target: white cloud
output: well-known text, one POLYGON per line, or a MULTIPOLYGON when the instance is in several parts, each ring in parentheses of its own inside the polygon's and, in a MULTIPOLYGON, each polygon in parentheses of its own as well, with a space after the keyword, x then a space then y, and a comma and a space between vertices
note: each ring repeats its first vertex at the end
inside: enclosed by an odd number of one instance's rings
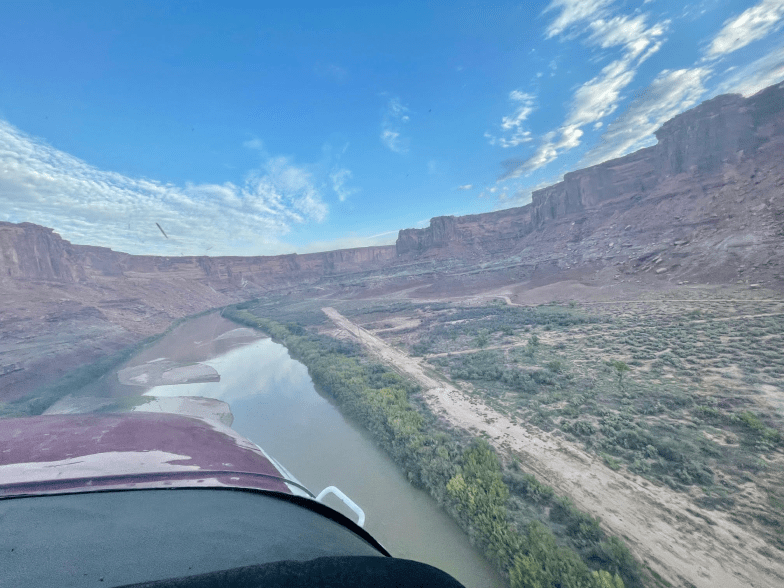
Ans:
POLYGON ((695 68, 672 71, 665 70, 633 101, 627 111, 609 124, 601 139, 601 143, 591 149, 580 162, 581 167, 595 165, 607 160, 619 157, 655 143, 654 133, 663 123, 697 103, 705 94, 704 82, 712 75, 708 68, 695 68))
POLYGON ((605 13, 607 7, 613 3, 613 0, 553 0, 549 6, 544 10, 543 14, 556 10, 560 11, 558 15, 550 24, 546 30, 546 38, 551 38, 554 36, 562 34, 575 25, 587 19, 599 17, 605 13))
MULTIPOLYGON (((669 25, 669 21, 662 21, 647 25, 648 15, 642 14, 634 17, 620 16, 614 17, 604 14, 587 24, 587 44, 605 49, 620 46, 622 55, 604 67, 598 74, 578 88, 573 95, 569 112, 561 127, 544 135, 534 154, 522 161, 509 160, 504 164, 508 170, 503 178, 517 177, 543 167, 556 159, 562 154, 580 145, 584 126, 591 124, 596 128, 598 123, 615 112, 623 97, 622 93, 632 82, 640 65, 661 48, 663 36, 669 25)), ((570 21, 571 26, 593 15, 589 14, 577 20, 579 12, 574 12, 574 20, 570 21)))
POLYGON ((598 18, 589 23, 590 34, 589 39, 590 43, 606 49, 613 46, 634 44, 637 40, 650 35, 651 30, 646 28, 647 14, 641 14, 634 17, 630 17, 626 15, 615 16, 611 18, 598 18))
POLYGON ((385 146, 391 150, 399 153, 405 151, 400 143, 400 133, 389 129, 383 129, 380 137, 385 146))
POLYGON ((344 201, 350 196, 358 191, 357 189, 347 187, 346 183, 351 179, 353 175, 351 171, 345 168, 335 168, 329 175, 332 184, 332 188, 342 203, 344 201))
POLYGON ((341 202, 343 202, 356 193, 360 192, 360 189, 349 185, 353 177, 352 171, 343 166, 340 162, 350 146, 346 142, 341 148, 334 148, 330 143, 325 143, 322 147, 323 158, 317 165, 311 166, 316 170, 321 170, 320 175, 326 175, 326 182, 341 202))
POLYGON ((259 138, 253 138, 242 143, 245 148, 262 151, 264 147, 263 143, 259 138))
POLYGON ((279 240, 295 224, 323 221, 329 212, 310 173, 285 157, 268 157, 259 168, 248 174, 242 184, 189 184, 177 186, 101 170, 29 136, 4 121, 0 121, 0 218, 12 222, 29 221, 54 228, 64 237, 78 243, 96 244, 131 253, 175 255, 182 254, 203 254, 209 249, 211 255, 248 255, 278 253, 293 249, 279 240), (170 237, 165 240, 156 227, 157 221, 170 237))
POLYGON ((520 104, 513 115, 502 119, 502 128, 507 130, 518 127, 521 122, 525 121, 533 110, 533 106, 534 96, 518 90, 513 90, 509 96, 510 101, 520 104))
POLYGON ((627 56, 609 64, 595 77, 578 88, 573 95, 571 111, 566 121, 565 125, 583 125, 595 122, 613 113, 617 108, 621 92, 634 80, 635 71, 632 66, 632 58, 627 56))
POLYGON ((588 41, 604 48, 620 45, 625 49, 622 57, 605 66, 599 74, 579 88, 574 95, 570 114, 565 125, 583 125, 595 122, 607 116, 616 110, 622 92, 633 80, 638 67, 660 48, 661 44, 660 38, 664 35, 669 22, 663 21, 646 28, 647 14, 632 18, 623 16, 604 21, 594 21, 590 26, 592 33, 588 41))
POLYGON ((401 103, 400 99, 396 97, 392 97, 388 101, 383 114, 381 127, 382 131, 380 137, 383 144, 392 151, 398 153, 406 153, 409 148, 409 140, 402 135, 402 126, 410 120, 409 114, 409 109, 401 103))
POLYGON ((728 93, 737 93, 747 96, 753 95, 761 90, 784 80, 784 45, 772 49, 768 54, 741 68, 731 68, 727 70, 737 72, 717 86, 712 95, 728 93))
POLYGON ((508 170, 501 179, 506 179, 518 177, 526 172, 538 169, 555 160, 562 153, 579 146, 583 131, 576 125, 567 125, 557 131, 552 131, 546 134, 534 154, 524 161, 516 160, 509 160, 504 163, 508 170))
POLYGON ((758 4, 748 9, 739 15, 726 21, 722 28, 709 45, 706 52, 706 57, 713 58, 728 54, 764 37, 777 30, 784 24, 784 0, 764 0, 758 4))
POLYGON ((467 184, 459 186, 455 189, 462 190, 469 190, 473 189, 473 185, 471 184, 467 184))
POLYGON ((514 106, 514 110, 511 115, 502 117, 501 125, 500 125, 503 136, 496 137, 487 131, 484 135, 490 144, 495 145, 497 144, 504 148, 514 147, 532 140, 530 131, 524 129, 524 123, 535 109, 535 96, 518 90, 513 90, 509 95, 509 100, 514 106))

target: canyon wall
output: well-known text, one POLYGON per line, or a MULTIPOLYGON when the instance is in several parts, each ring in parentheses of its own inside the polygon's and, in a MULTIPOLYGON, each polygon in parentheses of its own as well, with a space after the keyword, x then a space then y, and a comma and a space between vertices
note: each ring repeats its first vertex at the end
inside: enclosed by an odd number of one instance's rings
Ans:
POLYGON ((212 257, 198 256, 164 257, 132 255, 101 247, 75 245, 62 238, 51 229, 28 223, 15 224, 0 222, 0 280, 31 280, 51 282, 89 284, 108 277, 150 277, 191 279, 228 289, 251 285, 262 291, 272 289, 275 285, 313 280, 323 277, 373 268, 384 264, 395 257, 394 246, 368 247, 300 255, 296 254, 272 256, 240 257, 212 257))
POLYGON ((129 255, 106 248, 71 244, 51 229, 28 223, 15 224, 0 222, 0 345, 0 402, 22 397, 44 383, 55 380, 73 367, 109 355, 146 337, 164 331, 178 318, 273 292, 286 293, 315 286, 316 281, 326 284, 360 280, 364 272, 383 267, 396 257, 394 246, 358 248, 311 254, 249 257, 162 257, 129 255))
POLYGON ((396 244, 396 251, 398 256, 409 254, 418 255, 424 254, 431 250, 448 247, 452 249, 459 248, 467 253, 471 251, 491 253, 508 249, 516 240, 532 231, 533 227, 530 207, 519 207, 495 212, 457 217, 453 216, 436 217, 431 219, 429 227, 422 229, 405 229, 400 231, 396 244))
POLYGON ((510 250, 519 239, 553 221, 589 210, 595 211, 607 202, 636 201, 647 197, 667 179, 684 173, 692 177, 719 172, 726 163, 732 165, 744 158, 748 159, 771 142, 780 141, 784 136, 784 83, 768 88, 749 98, 738 95, 721 95, 673 118, 656 131, 657 144, 620 158, 566 174, 561 182, 534 192, 531 203, 525 206, 491 213, 456 217, 437 217, 431 220, 430 226, 422 229, 407 229, 400 232, 396 245, 397 256, 426 256, 441 252, 446 246, 462 252, 461 248, 510 250))

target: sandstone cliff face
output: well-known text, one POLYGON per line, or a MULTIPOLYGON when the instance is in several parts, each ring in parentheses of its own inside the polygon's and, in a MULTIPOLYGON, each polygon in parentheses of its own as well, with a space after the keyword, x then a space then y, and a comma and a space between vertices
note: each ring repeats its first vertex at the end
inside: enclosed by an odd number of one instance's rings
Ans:
POLYGON ((15 224, 0 222, 0 341, 0 401, 20 397, 45 381, 58 378, 73 365, 92 361, 147 336, 163 331, 177 318, 276 291, 286 292, 311 286, 320 281, 341 281, 346 276, 380 268, 396 257, 394 246, 361 248, 311 254, 258 257, 172 257, 135 256, 100 247, 74 245, 50 229, 29 223, 15 224))
POLYGON ((260 256, 254 257, 209 257, 199 256, 175 257, 135 256, 100 247, 75 245, 62 238, 51 229, 28 223, 15 224, 0 222, 0 279, 33 280, 67 283, 94 283, 102 277, 129 277, 154 276, 173 278, 186 278, 231 287, 240 287, 249 283, 255 284, 262 290, 272 289, 275 285, 300 280, 311 280, 338 273, 359 271, 385 263, 395 257, 394 246, 359 248, 301 255, 260 256))
POLYGON ((532 203, 521 208, 464 217, 439 217, 432 219, 429 228, 401 230, 397 243, 397 254, 410 256, 433 255, 433 249, 452 246, 484 247, 496 240, 498 250, 513 248, 515 241, 553 221, 590 210, 596 215, 603 204, 620 200, 636 201, 647 197, 668 178, 680 174, 703 175, 717 172, 726 164, 734 164, 743 158, 753 157, 756 152, 784 137, 784 84, 769 88, 747 99, 739 95, 724 95, 705 102, 665 123, 656 133, 657 145, 595 166, 566 174, 563 181, 532 193, 532 203), (514 217, 519 221, 503 224, 506 217, 514 217))
POLYGON ((647 148, 624 157, 609 161, 593 167, 565 174, 563 181, 543 189, 533 192, 531 206, 534 227, 540 227, 548 221, 597 207, 608 201, 623 197, 631 198, 635 195, 651 190, 658 183, 659 177, 652 155, 655 148, 647 148))
POLYGON ((449 248, 464 252, 489 253, 508 250, 515 240, 531 232, 533 227, 530 207, 521 207, 502 211, 458 217, 438 217, 431 219, 429 227, 422 229, 409 229, 401 230, 396 245, 397 256, 412 255, 426 255, 440 249, 449 248))
POLYGON ((739 95, 723 95, 715 98, 665 123, 656 133, 658 143, 652 154, 660 174, 671 175, 692 171, 702 172, 715 170, 724 163, 735 159, 744 146, 749 146, 754 132, 749 102, 739 95))
POLYGON ((8 223, 0 223, 0 276, 6 279, 10 278, 15 279, 26 277, 33 279, 54 280, 73 283, 77 277, 79 272, 69 263, 70 253, 68 249, 69 243, 62 241, 52 230, 27 223, 16 225, 8 223))
POLYGON ((405 229, 400 231, 396 246, 396 251, 398 255, 410 252, 418 252, 433 247, 443 247, 457 240, 470 239, 470 234, 457 236, 457 221, 455 216, 445 216, 432 218, 428 229, 405 229))

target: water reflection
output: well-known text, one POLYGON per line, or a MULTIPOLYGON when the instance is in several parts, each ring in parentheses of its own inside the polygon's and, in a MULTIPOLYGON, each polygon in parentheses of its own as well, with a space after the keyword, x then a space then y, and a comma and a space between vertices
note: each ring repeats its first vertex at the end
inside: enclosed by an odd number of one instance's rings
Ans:
POLYGON ((222 400, 230 404, 250 396, 274 394, 277 398, 286 397, 291 398, 299 396, 306 401, 305 395, 296 392, 311 382, 306 369, 303 365, 290 359, 286 348, 267 339, 260 339, 252 343, 232 350, 222 355, 200 362, 214 368, 221 376, 221 382, 196 383, 187 385, 171 385, 157 386, 147 391, 145 395, 164 396, 200 395, 222 400))

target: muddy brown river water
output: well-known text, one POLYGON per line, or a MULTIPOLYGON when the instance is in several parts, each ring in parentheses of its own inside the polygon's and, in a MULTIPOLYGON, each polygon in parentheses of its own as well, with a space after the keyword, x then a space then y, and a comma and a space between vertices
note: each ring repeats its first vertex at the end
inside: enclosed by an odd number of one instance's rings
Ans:
MULTIPOLYGON (((146 396, 199 396, 219 399, 228 403, 234 416, 233 428, 262 447, 277 459, 314 493, 329 485, 336 485, 363 508, 367 517, 365 528, 395 556, 425 562, 447 571, 468 587, 505 587, 501 577, 470 543, 466 535, 427 493, 412 486, 385 452, 378 447, 364 429, 343 417, 336 406, 316 391, 305 366, 290 357, 285 347, 216 315, 209 315, 186 322, 128 362, 122 369, 134 368, 133 374, 144 373, 136 367, 148 363, 152 366, 163 361, 185 364, 198 362, 215 369, 221 381, 143 386, 146 396)), ((115 395, 131 394, 135 387, 116 383, 115 395)), ((338 501, 329 504, 355 520, 355 516, 338 501)), ((150 369, 152 379, 156 369, 150 369)))

